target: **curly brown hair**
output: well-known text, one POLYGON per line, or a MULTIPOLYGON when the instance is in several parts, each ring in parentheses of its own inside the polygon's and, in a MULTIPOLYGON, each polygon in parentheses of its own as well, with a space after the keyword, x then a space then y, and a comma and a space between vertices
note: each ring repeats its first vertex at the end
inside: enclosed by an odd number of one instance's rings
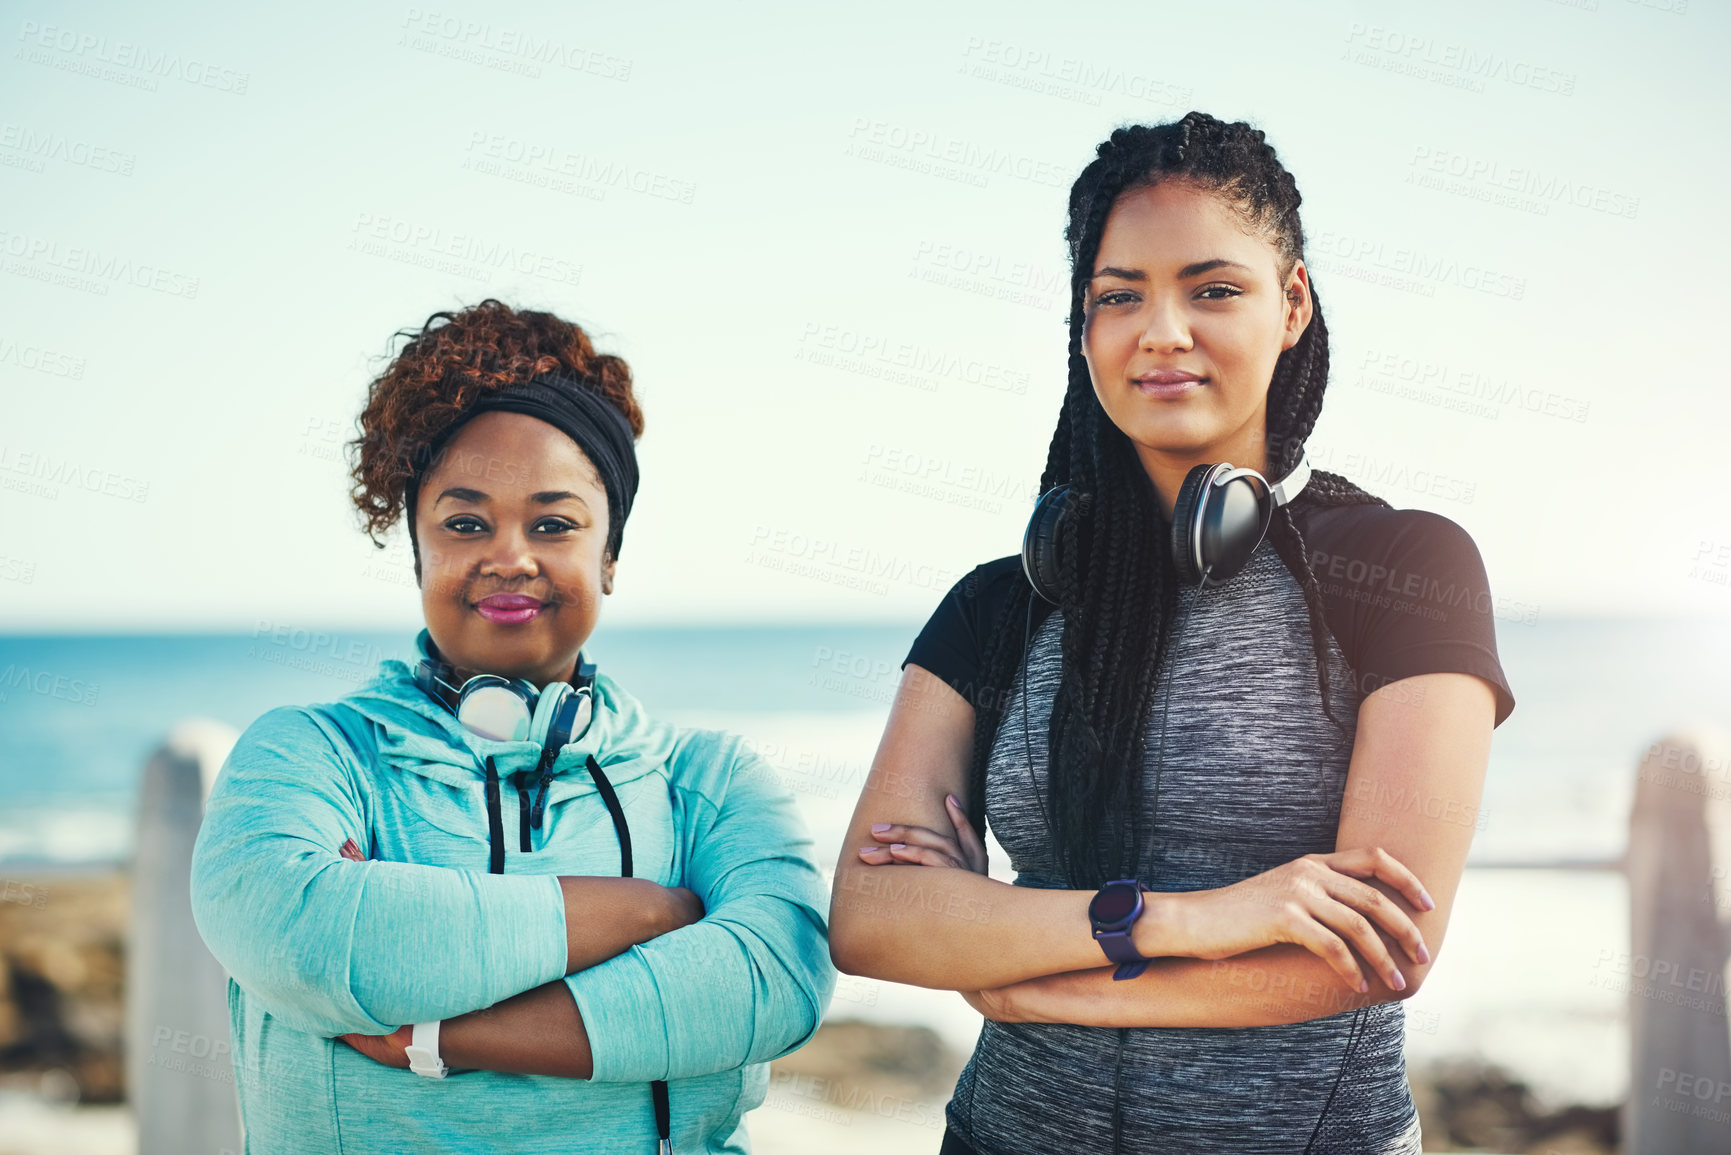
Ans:
POLYGON ((514 308, 491 297, 457 312, 434 312, 420 330, 400 329, 393 337, 408 341, 369 386, 367 402, 359 418, 360 436, 347 443, 353 483, 350 493, 363 527, 376 546, 385 547, 380 538, 404 513, 405 492, 419 458, 479 395, 524 382, 544 372, 563 369, 600 393, 627 418, 634 438, 641 437, 645 421, 633 391, 630 368, 620 357, 596 353, 587 333, 577 325, 546 312, 514 308))

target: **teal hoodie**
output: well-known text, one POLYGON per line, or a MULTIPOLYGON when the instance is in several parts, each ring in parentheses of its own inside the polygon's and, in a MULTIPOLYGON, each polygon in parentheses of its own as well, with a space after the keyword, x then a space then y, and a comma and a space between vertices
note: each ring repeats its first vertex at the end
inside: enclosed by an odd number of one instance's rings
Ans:
POLYGON ((235 1072, 248 1155, 435 1152, 653 1152, 656 1138, 649 1081, 669 1081, 675 1152, 748 1152, 742 1115, 765 1099, 768 1061, 800 1047, 815 1031, 835 984, 824 913, 828 896, 795 804, 770 767, 735 735, 660 723, 605 673, 597 674, 594 722, 555 761, 542 824, 524 853, 514 773, 532 770, 541 751, 531 742, 496 742, 473 735, 416 685, 409 666, 389 659, 373 681, 333 703, 271 709, 243 732, 214 784, 194 850, 190 888, 195 921, 212 954, 226 969, 235 1072), (562 978, 577 1003, 594 1056, 591 1080, 469 1070, 433 1080, 377 1063, 333 1038, 341 1033, 385 1034, 407 1023, 451 1018, 562 978), (585 764, 592 754, 614 786, 629 825, 636 876, 695 890, 708 912, 700 922, 651 940, 602 963, 566 976, 566 924, 558 874, 618 876, 621 856, 613 825, 585 764), (496 765, 505 838, 504 874, 490 874, 484 759, 496 765), (369 856, 366 863, 341 858, 337 848, 351 837, 369 856))

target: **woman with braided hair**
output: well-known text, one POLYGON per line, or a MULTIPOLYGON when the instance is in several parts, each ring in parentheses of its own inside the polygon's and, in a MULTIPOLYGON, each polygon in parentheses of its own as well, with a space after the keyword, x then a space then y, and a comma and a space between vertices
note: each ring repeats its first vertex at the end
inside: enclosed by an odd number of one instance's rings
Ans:
POLYGON ((1444 516, 1392 507, 1337 474, 1309 470, 1303 450, 1321 409, 1329 365, 1328 329, 1306 265, 1297 186, 1259 130, 1193 111, 1175 123, 1117 129, 1072 186, 1066 235, 1072 262, 1069 379, 1023 554, 979 565, 952 589, 917 639, 840 857, 831 900, 831 953, 842 971, 963 993, 986 1022, 948 1108, 944 1153, 1420 1151, 1420 1128, 1405 1076, 1402 1001, 1419 989, 1439 950, 1476 822, 1492 731, 1515 705, 1498 660, 1485 569, 1470 535, 1444 516), (986 877, 986 823, 1011 857, 1015 886, 986 877))

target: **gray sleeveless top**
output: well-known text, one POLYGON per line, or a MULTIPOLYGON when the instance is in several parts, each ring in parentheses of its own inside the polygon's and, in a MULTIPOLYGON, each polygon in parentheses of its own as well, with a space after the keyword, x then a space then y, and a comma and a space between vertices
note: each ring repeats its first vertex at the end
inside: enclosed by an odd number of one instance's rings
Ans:
MULTIPOLYGON (((1293 1155, 1303 1151, 1340 1077, 1312 1151, 1391 1155, 1421 1152, 1419 1122, 1405 1077, 1403 1005, 1397 1001, 1364 1009, 1350 1061, 1341 1073, 1353 1010, 1294 1024, 1239 1028, 1111 1028, 987 1022, 946 1110, 949 1125, 983 1155, 1112 1151, 1115 1071, 1121 1115, 1121 1151, 1293 1155)), ((1142 882, 1161 892, 1226 886, 1309 853, 1333 851, 1359 703, 1364 698, 1337 642, 1328 637, 1331 708, 1346 728, 1344 737, 1322 712, 1309 619, 1300 586, 1266 539, 1237 578, 1215 589, 1181 589, 1176 630, 1158 678, 1142 782, 1142 882), (1157 814, 1152 804, 1162 701, 1172 689, 1167 716, 1157 814)), ((1037 630, 996 737, 987 771, 987 818, 1018 876, 1017 886, 1063 886, 1033 787, 1046 797, 1046 729, 1060 672, 1061 615, 1053 610, 1037 630)))

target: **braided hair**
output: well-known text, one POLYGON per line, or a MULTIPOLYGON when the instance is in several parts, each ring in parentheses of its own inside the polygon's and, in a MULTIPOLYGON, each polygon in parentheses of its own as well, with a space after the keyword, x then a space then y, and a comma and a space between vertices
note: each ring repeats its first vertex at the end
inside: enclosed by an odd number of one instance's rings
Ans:
MULTIPOLYGON (((1178 577, 1166 547, 1170 526, 1130 439, 1108 418, 1095 393, 1082 351, 1086 296, 1108 215, 1122 192, 1178 178, 1215 194, 1254 232, 1272 242, 1283 286, 1304 253, 1298 189, 1260 129, 1193 111, 1176 123, 1117 128, 1071 186, 1066 237, 1072 269, 1067 388, 1041 480, 1042 491, 1067 483, 1084 495, 1084 516, 1066 519, 1055 543, 1063 620, 1060 680, 1048 728, 1050 767, 1046 804, 1056 860, 1073 888, 1089 889, 1134 874, 1140 811, 1138 793, 1151 703, 1177 605, 1178 577)), ((1278 480, 1295 466, 1321 409, 1329 367, 1328 331, 1313 288, 1313 316, 1297 343, 1278 356, 1267 395, 1267 475, 1278 480)), ((1016 676, 1025 659, 1023 621, 1034 594, 1024 581, 994 623, 978 687, 970 779, 974 823, 984 831, 986 765, 1016 676)), ((1276 510, 1268 540, 1299 579, 1308 611, 1324 713, 1344 733, 1329 704, 1326 635, 1320 590, 1290 504, 1276 510)), ((1338 474, 1317 470, 1297 499, 1318 506, 1387 504, 1338 474)))

